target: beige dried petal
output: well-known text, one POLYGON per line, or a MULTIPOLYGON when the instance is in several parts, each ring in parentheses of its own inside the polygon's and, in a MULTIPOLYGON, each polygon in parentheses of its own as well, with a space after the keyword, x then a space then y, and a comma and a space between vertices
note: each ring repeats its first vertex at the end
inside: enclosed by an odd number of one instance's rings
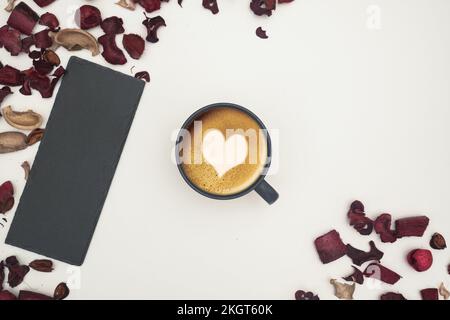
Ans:
POLYGON ((2 132, 4 133, 0 133, 0 154, 13 152, 21 150, 27 148, 27 136, 24 134, 20 132, 2 132))
POLYGON ((439 287, 439 294, 446 300, 448 300, 450 296, 450 292, 446 289, 443 282, 442 282, 439 287))
POLYGON ((72 51, 84 49, 90 50, 93 56, 97 56, 100 52, 99 45, 96 38, 88 32, 80 29, 74 28, 66 28, 68 29, 63 29, 55 33, 53 32, 49 32, 50 37, 52 37, 54 44, 52 47, 52 49, 58 46, 62 46, 68 50, 72 51))
POLYGON ((14 9, 15 5, 15 1, 17 0, 7 0, 7 6, 5 7, 5 11, 10 12, 14 9))
POLYGON ((351 300, 353 299, 353 295, 355 290, 355 282, 351 285, 346 284, 338 282, 336 279, 331 279, 330 282, 334 287, 335 291, 335 296, 340 299, 351 300))
POLYGON ((28 180, 29 173, 31 169, 30 165, 28 161, 24 161, 21 166, 24 170, 25 178, 24 176, 25 180, 28 180))
POLYGON ((12 110, 11 106, 8 106, 4 108, 3 107, 2 112, 3 116, 8 124, 15 128, 23 130, 32 130, 40 127, 43 121, 43 119, 41 115, 31 110, 23 111, 25 112, 20 112, 12 110))
POLYGON ((134 9, 135 11, 136 6, 134 2, 129 0, 119 0, 116 4, 122 7, 133 11, 134 9))

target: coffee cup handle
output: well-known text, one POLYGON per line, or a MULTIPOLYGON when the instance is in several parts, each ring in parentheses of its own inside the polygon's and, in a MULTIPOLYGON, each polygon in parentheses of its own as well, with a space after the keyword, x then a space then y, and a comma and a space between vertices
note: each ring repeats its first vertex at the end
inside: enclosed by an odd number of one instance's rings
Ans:
POLYGON ((268 183, 264 180, 263 180, 256 186, 255 190, 269 205, 273 204, 279 197, 279 195, 275 189, 268 183))

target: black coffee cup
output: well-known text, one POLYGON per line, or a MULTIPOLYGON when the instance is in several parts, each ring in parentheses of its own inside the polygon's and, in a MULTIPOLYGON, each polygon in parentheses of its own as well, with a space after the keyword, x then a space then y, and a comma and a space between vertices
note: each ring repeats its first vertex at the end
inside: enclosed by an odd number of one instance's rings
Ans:
POLYGON ((228 200, 241 197, 249 193, 254 190, 269 204, 273 204, 279 197, 279 194, 266 182, 265 178, 270 166, 272 153, 271 146, 271 140, 267 129, 261 120, 251 111, 241 106, 230 103, 215 103, 202 108, 193 113, 184 123, 181 128, 176 140, 175 153, 178 168, 181 175, 188 185, 197 192, 209 198, 220 200, 228 200), (258 179, 246 189, 234 194, 224 195, 213 194, 203 190, 196 186, 187 176, 183 168, 180 154, 183 137, 183 132, 189 128, 203 113, 210 111, 215 108, 233 108, 243 112, 255 120, 263 131, 267 142, 267 159, 262 172, 258 179))

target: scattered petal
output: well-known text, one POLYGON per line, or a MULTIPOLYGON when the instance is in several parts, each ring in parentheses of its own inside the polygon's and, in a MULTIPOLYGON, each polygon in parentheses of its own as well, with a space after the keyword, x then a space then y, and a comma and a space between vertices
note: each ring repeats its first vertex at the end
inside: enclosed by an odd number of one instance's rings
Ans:
POLYGON ((49 5, 55 1, 56 0, 34 0, 35 3, 40 7, 45 7, 49 5))
POLYGON ((39 15, 24 2, 20 2, 13 10, 10 15, 6 23, 11 27, 17 30, 26 35, 31 35, 35 26, 39 19, 39 15))
POLYGON ((412 236, 417 237, 421 237, 424 233, 427 228, 429 222, 429 218, 425 216, 418 216, 416 217, 412 217, 400 219, 395 221, 396 230, 395 230, 397 238, 408 237, 412 236))
POLYGON ((101 13, 99 9, 97 7, 90 5, 83 5, 76 11, 75 16, 75 21, 76 23, 80 28, 81 29, 85 30, 93 28, 100 25, 102 21, 101 13))
POLYGON ((352 267, 354 271, 351 275, 348 276, 343 278, 345 281, 349 281, 354 282, 359 284, 363 284, 364 280, 364 276, 362 272, 354 266, 352 266, 352 267))
POLYGON ((342 241, 339 234, 336 230, 333 230, 321 236, 314 241, 316 249, 319 255, 320 260, 325 264, 329 263, 338 259, 345 255, 347 251, 347 247, 345 245, 342 241))
POLYGON ((355 282, 351 285, 338 282, 336 279, 331 279, 330 282, 333 286, 335 290, 335 296, 340 299, 351 300, 353 299, 353 295, 355 290, 355 282))
POLYGON ((258 27, 256 30, 256 34, 259 38, 263 39, 267 39, 268 37, 266 31, 261 28, 263 27, 258 27))
POLYGON ((202 4, 204 8, 209 10, 214 14, 215 14, 219 13, 219 9, 218 7, 217 0, 203 0, 202 3, 202 4))
POLYGON ((362 202, 357 200, 352 203, 349 211, 347 215, 348 216, 350 225, 362 235, 368 235, 372 233, 373 227, 373 223, 370 219, 365 216, 364 206, 362 202))
POLYGON ((54 296, 52 297, 56 300, 62 300, 66 298, 70 293, 70 291, 66 283, 61 282, 63 283, 58 284, 54 291, 54 296))
POLYGON ((101 23, 101 27, 105 34, 109 35, 113 35, 122 33, 125 31, 123 27, 123 20, 120 18, 116 16, 112 16, 103 20, 101 23))
POLYGON ((250 8, 254 13, 255 14, 259 16, 265 15, 270 16, 272 15, 272 11, 275 10, 276 4, 276 0, 251 0, 250 4, 250 8))
POLYGON ((103 47, 104 51, 103 49, 102 55, 105 59, 108 62, 115 65, 121 65, 126 64, 127 60, 123 52, 120 48, 118 48, 116 43, 115 40, 116 35, 114 34, 105 34, 99 38, 98 41, 103 47))
POLYGON ((0 89, 0 105, 7 96, 13 93, 10 88, 11 87, 5 86, 0 89))
POLYGON ((392 230, 391 229, 391 223, 392 219, 390 214, 386 213, 384 213, 377 217, 374 223, 375 232, 380 235, 380 237, 381 241, 386 243, 387 242, 391 243, 396 242, 397 238, 394 231, 392 230))
POLYGON ((19 86, 23 84, 24 79, 23 75, 19 70, 8 65, 5 66, 1 68, 0 69, 0 83, 1 85, 14 86, 19 86))
MULTIPOLYGON (((0 185, 0 214, 4 214, 10 210, 14 205, 14 189, 12 184, 11 181, 7 181, 0 185)), ((2 263, 0 272, 3 272, 3 265, 2 263)), ((0 285, 4 282, 1 282, 0 284, 0 285)), ((1 141, 0 139, 0 143, 1 145, 1 141)), ((4 273, 3 276, 1 277, 4 277, 4 273)))
POLYGON ((155 43, 159 41, 157 34, 158 29, 163 26, 166 26, 165 20, 160 16, 155 16, 157 17, 150 18, 146 16, 146 18, 143 22, 142 24, 147 28, 147 35, 146 40, 152 43, 155 43))
POLYGON ((24 265, 20 265, 15 256, 10 256, 12 257, 8 257, 5 261, 6 263, 6 267, 7 267, 9 271, 8 276, 8 283, 11 288, 13 288, 17 286, 23 282, 24 278, 29 271, 30 269, 28 266, 24 265))
POLYGON ((421 272, 428 270, 432 265, 433 261, 433 257, 431 251, 426 249, 417 249, 410 251, 410 252, 407 256, 407 260, 408 262, 416 271, 421 272))
POLYGON ((434 249, 438 250, 442 250, 446 248, 446 241, 444 237, 439 233, 434 233, 430 241, 430 246, 434 249))
POLYGON ((1 28, 0 29, 0 47, 5 47, 6 50, 13 56, 17 56, 22 50, 22 42, 20 38, 20 32, 6 25, 1 28))
POLYGON ((25 290, 21 290, 19 293, 18 299, 21 300, 53 300, 53 298, 39 293, 37 293, 30 291, 25 290))
POLYGON ((54 14, 48 12, 40 16, 39 24, 45 26, 49 28, 50 30, 55 31, 57 30, 59 26, 59 22, 57 18, 54 14))
POLYGON ((346 253, 349 258, 351 258, 353 263, 359 266, 366 262, 376 260, 376 261, 380 261, 383 257, 384 253, 377 249, 374 242, 370 240, 369 244, 370 248, 369 252, 365 252, 361 250, 355 248, 349 244, 347 244, 347 251, 346 253))
POLYGON ((390 292, 388 292, 380 296, 380 300, 407 300, 402 294, 398 293, 390 292))
POLYGON ((148 72, 146 71, 140 71, 142 72, 138 72, 135 74, 135 78, 144 80, 145 81, 148 83, 150 82, 150 76, 148 72))
POLYGON ((52 46, 53 44, 53 40, 49 35, 49 31, 51 30, 45 29, 33 35, 34 39, 34 43, 36 47, 36 48, 45 49, 46 49, 52 46))
POLYGON ((4 291, 0 291, 0 301, 17 300, 16 296, 9 291, 7 290, 2 290, 4 291))
POLYGON ((138 0, 138 3, 149 13, 159 10, 161 5, 161 0, 138 0))
POLYGON ((434 288, 428 288, 426 289, 422 289, 420 292, 423 301, 424 300, 439 300, 439 294, 438 289, 434 288))
POLYGON ((385 267, 378 263, 372 263, 367 266, 367 267, 364 272, 365 277, 376 279, 383 282, 390 284, 394 284, 400 280, 401 276, 399 275, 395 272, 385 267))
POLYGON ((123 45, 125 49, 128 53, 133 59, 139 59, 143 53, 145 48, 145 43, 144 39, 140 36, 136 34, 127 34, 123 36, 123 45))

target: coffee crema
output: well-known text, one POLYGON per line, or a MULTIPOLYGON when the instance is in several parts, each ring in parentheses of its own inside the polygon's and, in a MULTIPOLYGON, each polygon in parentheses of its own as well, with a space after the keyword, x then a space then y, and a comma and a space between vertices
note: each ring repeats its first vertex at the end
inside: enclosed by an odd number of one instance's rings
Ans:
POLYGON ((190 137, 182 142, 182 153, 186 152, 190 153, 190 157, 182 156, 184 160, 182 164, 182 168, 189 180, 200 189, 209 193, 217 195, 232 195, 243 191, 252 185, 260 176, 263 172, 267 161, 267 144, 266 133, 260 126, 256 120, 245 112, 235 108, 229 107, 218 107, 207 111, 199 116, 190 126, 188 130, 190 137), (224 173, 219 175, 214 166, 206 160, 202 150, 204 136, 212 130, 218 130, 223 134, 224 140, 231 137, 235 134, 241 134, 247 141, 247 154, 245 161, 233 167, 224 173))

